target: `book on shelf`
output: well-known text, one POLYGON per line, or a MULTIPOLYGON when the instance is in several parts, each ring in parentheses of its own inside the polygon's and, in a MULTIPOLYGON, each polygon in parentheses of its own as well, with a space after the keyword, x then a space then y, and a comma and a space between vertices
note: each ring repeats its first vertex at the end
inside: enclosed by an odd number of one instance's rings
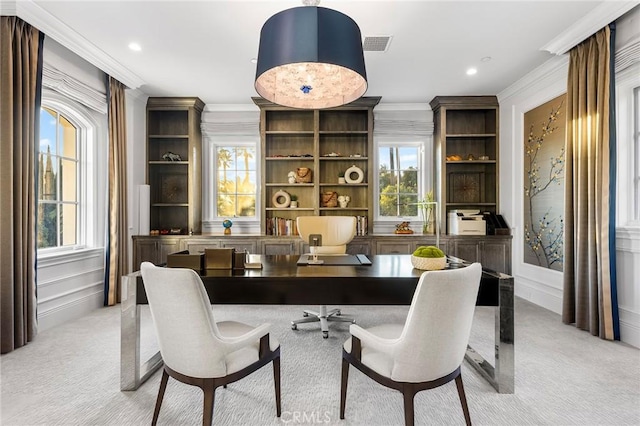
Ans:
POLYGON ((266 218, 266 235, 281 236, 295 236, 299 235, 298 233, 296 220, 292 219, 277 217, 270 218, 266 218))
POLYGON ((366 216, 356 216, 356 235, 359 236, 363 236, 368 234, 368 217, 366 216))

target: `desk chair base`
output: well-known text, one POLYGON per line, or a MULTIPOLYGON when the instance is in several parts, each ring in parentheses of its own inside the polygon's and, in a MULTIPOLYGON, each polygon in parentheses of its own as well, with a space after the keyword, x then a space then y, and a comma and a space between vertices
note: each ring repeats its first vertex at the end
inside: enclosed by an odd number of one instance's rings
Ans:
POLYGON ((341 309, 334 309, 327 311, 327 306, 322 305, 319 312, 308 310, 304 310, 303 314, 304 318, 292 321, 291 326, 292 330, 297 330, 297 324, 313 322, 319 321, 323 335, 323 338, 328 338, 328 321, 341 322, 345 322, 356 323, 355 319, 348 317, 341 317, 341 309))

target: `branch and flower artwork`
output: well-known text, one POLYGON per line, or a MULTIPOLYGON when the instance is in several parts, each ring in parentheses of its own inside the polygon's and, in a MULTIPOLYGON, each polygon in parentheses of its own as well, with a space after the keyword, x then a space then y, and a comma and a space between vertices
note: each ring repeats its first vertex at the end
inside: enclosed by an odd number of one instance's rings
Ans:
POLYGON ((524 158, 524 262, 530 264, 560 271, 563 271, 563 223, 564 205, 565 125, 565 95, 562 95, 524 114, 525 143, 524 158))

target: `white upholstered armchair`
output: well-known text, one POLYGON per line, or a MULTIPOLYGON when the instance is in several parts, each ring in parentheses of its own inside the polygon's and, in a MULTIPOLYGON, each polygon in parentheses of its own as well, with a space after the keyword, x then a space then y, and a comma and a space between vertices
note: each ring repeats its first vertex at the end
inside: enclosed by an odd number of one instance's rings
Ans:
POLYGON ((466 423, 470 426, 471 422, 461 375, 461 366, 468 344, 482 270, 480 263, 475 263, 461 269, 425 272, 420 277, 405 324, 376 326, 366 330, 354 324, 349 328, 352 336, 343 346, 340 418, 345 419, 346 397, 349 365, 352 365, 377 382, 387 387, 403 392, 405 425, 414 425, 414 395, 420 391, 434 388, 455 380, 466 423))
MULTIPOLYGON (((297 218, 297 226, 299 234, 303 241, 309 242, 309 236, 313 234, 318 234, 322 236, 322 245, 317 247, 310 246, 310 249, 320 255, 334 255, 345 254, 347 245, 354 237, 356 232, 356 218, 353 216, 301 216, 297 218)), ((293 330, 297 330, 297 325, 301 323, 316 322, 320 321, 320 327, 324 338, 328 338, 328 322, 333 321, 350 322, 355 323, 354 319, 341 316, 341 309, 336 309, 328 310, 326 305, 320 305, 319 311, 307 310, 303 311, 303 318, 292 321, 291 326, 293 330)))
POLYGON ((276 339, 269 335, 270 325, 266 324, 256 327, 233 321, 215 322, 211 305, 203 284, 197 273, 190 269, 157 267, 145 261, 141 266, 143 281, 164 365, 163 372, 152 423, 156 425, 169 376, 184 383, 200 387, 204 391, 203 424, 210 425, 212 421, 216 388, 241 379, 267 364, 273 361, 277 417, 281 415, 280 370, 280 346, 276 339))

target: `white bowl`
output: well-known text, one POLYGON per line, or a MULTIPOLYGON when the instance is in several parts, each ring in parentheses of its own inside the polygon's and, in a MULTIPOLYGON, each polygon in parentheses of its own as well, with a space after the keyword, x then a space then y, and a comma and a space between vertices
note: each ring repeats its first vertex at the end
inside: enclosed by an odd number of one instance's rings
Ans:
POLYGON ((446 265, 446 257, 435 258, 417 257, 413 255, 411 257, 411 261, 414 268, 422 270, 440 270, 445 269, 446 265))

